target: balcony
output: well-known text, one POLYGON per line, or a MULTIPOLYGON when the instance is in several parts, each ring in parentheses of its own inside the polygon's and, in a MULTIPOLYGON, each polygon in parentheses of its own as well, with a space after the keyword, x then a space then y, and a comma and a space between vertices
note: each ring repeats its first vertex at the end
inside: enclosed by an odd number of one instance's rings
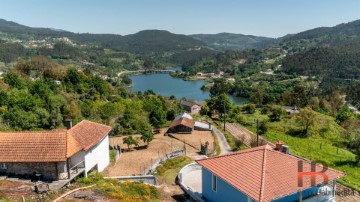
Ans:
POLYGON ((69 169, 70 176, 69 180, 71 180, 83 173, 85 170, 85 161, 82 161, 73 166, 69 169))

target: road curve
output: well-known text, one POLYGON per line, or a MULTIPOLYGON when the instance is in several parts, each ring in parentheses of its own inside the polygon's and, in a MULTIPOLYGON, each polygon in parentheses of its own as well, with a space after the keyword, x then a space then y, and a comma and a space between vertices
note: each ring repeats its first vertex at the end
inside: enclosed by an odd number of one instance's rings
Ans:
POLYGON ((232 150, 227 141, 223 133, 214 126, 213 125, 213 129, 214 133, 216 136, 218 140, 221 152, 220 151, 220 155, 230 153, 232 152, 232 150))

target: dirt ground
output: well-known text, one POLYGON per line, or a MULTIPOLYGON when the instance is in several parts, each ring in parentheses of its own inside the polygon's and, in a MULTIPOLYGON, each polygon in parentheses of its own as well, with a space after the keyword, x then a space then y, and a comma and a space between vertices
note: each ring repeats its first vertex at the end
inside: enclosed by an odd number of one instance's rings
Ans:
MULTIPOLYGON (((136 149, 132 148, 131 151, 125 152, 122 153, 119 160, 112 166, 110 166, 102 173, 106 176, 123 176, 140 175, 144 169, 150 166, 156 159, 165 155, 166 153, 184 148, 185 144, 187 156, 196 156, 200 150, 200 142, 205 143, 207 140, 209 143, 209 149, 212 150, 213 146, 214 139, 210 131, 195 131, 191 134, 179 134, 173 135, 181 139, 179 140, 164 135, 168 128, 164 128, 160 130, 160 133, 154 136, 154 140, 150 142, 148 148, 144 149, 136 149), (184 139, 186 144, 183 143, 184 139)), ((110 138, 110 145, 113 146, 118 145, 122 148, 125 148, 127 151, 127 145, 122 142, 123 137, 116 137, 114 138, 110 138)), ((140 147, 145 145, 141 140, 140 142, 140 147)), ((140 135, 134 135, 134 137, 140 137, 140 135)))
POLYGON ((35 193, 33 192, 31 187, 35 185, 32 183, 19 182, 15 181, 10 181, 5 179, 1 179, 0 182, 0 202, 2 198, 3 199, 7 199, 13 201, 17 201, 22 199, 22 195, 23 196, 26 198, 31 198, 35 197, 35 193))

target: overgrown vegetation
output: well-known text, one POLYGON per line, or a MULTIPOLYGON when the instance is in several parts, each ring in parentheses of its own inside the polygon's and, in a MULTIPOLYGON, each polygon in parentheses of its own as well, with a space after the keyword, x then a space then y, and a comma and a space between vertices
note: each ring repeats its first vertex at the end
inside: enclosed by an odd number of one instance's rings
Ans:
POLYGON ((76 180, 80 185, 85 186, 96 184, 96 189, 98 189, 106 196, 112 199, 115 199, 123 201, 153 201, 158 199, 158 193, 157 189, 153 186, 146 184, 142 182, 131 182, 129 181, 121 182, 117 179, 104 179, 101 174, 95 172, 90 174, 89 174, 87 178, 80 178, 76 180))
POLYGON ((192 160, 190 157, 184 156, 180 156, 182 157, 178 157, 171 159, 165 161, 164 164, 157 167, 156 170, 159 176, 163 176, 167 171, 175 169, 179 170, 186 165, 192 162, 192 160))

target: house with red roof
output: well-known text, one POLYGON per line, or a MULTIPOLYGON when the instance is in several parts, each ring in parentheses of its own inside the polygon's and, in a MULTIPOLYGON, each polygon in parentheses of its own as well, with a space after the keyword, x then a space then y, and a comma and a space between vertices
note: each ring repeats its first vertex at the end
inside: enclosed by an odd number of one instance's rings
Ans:
POLYGON ((11 175, 27 177, 36 177, 49 180, 70 180, 81 174, 87 175, 88 171, 95 170, 101 172, 106 168, 110 161, 109 156, 109 144, 108 135, 112 127, 84 120, 67 130, 61 129, 51 131, 11 132, 6 131, 0 132, 0 173, 11 175))
POLYGON ((283 150, 281 145, 274 149, 273 147, 266 145, 212 158, 197 160, 197 163, 202 166, 202 198, 206 201, 242 201, 249 202, 257 201, 261 202, 270 201, 278 202, 299 201, 307 202, 324 201, 335 201, 335 195, 336 179, 343 177, 344 173, 332 169, 322 165, 313 163, 300 157, 287 153, 288 149, 283 150))

